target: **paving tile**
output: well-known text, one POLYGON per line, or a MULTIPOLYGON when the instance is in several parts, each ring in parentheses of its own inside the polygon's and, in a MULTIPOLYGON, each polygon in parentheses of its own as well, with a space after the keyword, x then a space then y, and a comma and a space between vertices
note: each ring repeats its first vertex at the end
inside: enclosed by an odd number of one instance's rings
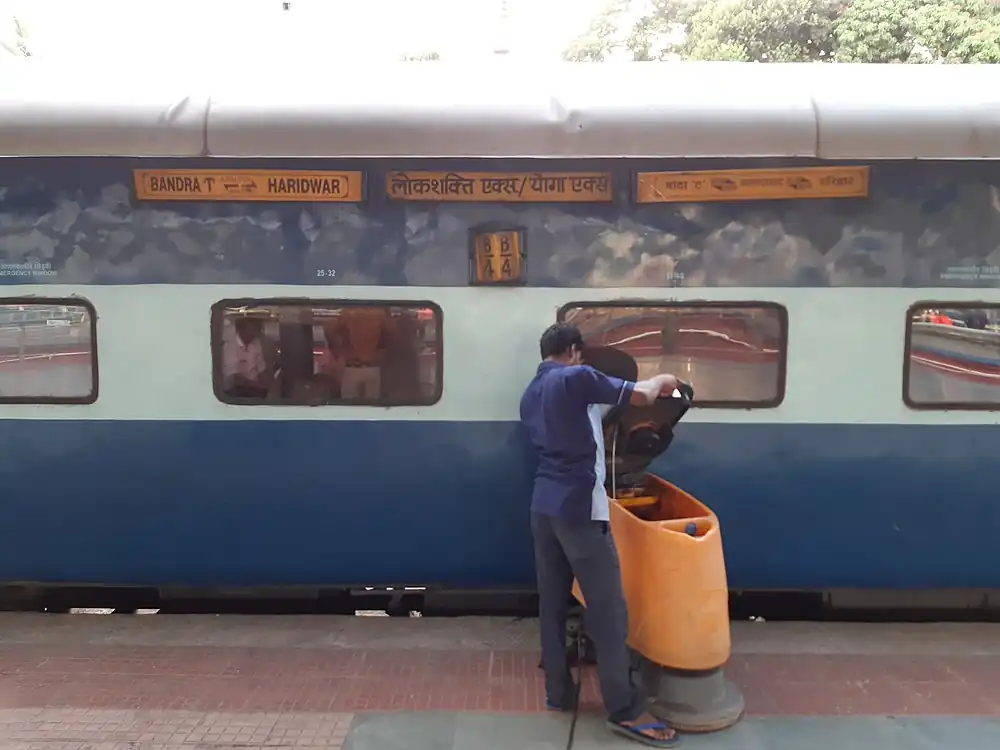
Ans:
MULTIPOLYGON (((568 716, 544 713, 374 712, 358 717, 327 713, 144 711, 77 709, 15 710, 0 711, 0 747, 4 750, 193 750, 300 748, 310 750, 563 750, 571 722, 568 716)), ((838 750, 849 746, 861 750, 930 750, 943 747, 980 750, 1000 748, 1000 719, 907 717, 771 717, 745 719, 730 730, 709 735, 685 735, 682 746, 699 750, 838 750)), ((599 714, 582 714, 577 727, 575 750, 637 747, 607 731, 599 714)))
MULTIPOLYGON (((170 711, 302 714, 336 712, 401 711, 543 712, 543 684, 532 639, 537 624, 490 618, 457 618, 432 622, 430 618, 160 617, 43 616, 0 613, 0 709, 36 710, 46 708, 142 712, 170 711)), ((844 626, 822 623, 734 624, 734 643, 740 644, 726 668, 727 676, 743 688, 750 716, 831 715, 1000 715, 1000 646, 989 651, 990 634, 1000 643, 1000 629, 993 626, 844 626), (781 649, 772 634, 784 634, 791 646, 781 649), (890 636, 898 638, 906 648, 890 650, 890 636)), ((593 668, 583 672, 583 704, 599 711, 600 699, 593 668)))
MULTIPOLYGON (((535 651, 538 641, 536 620, 495 617, 413 618, 325 616, 155 615, 126 616, 68 615, 0 612, 0 632, 6 645, 140 647, 168 649, 179 646, 199 646, 221 648, 339 648, 356 650, 535 651)), ((873 624, 867 623, 754 622, 731 622, 734 655, 751 654, 778 655, 835 655, 1000 656, 1000 624, 978 623, 873 624)))
MULTIPOLYGON (((570 720, 568 716, 547 713, 518 716, 513 722, 510 715, 486 714, 464 714, 457 718, 454 739, 454 750, 481 750, 486 747, 492 750, 540 750, 556 747, 565 747, 570 727, 570 720)), ((584 724, 595 725, 594 717, 586 717, 584 724)), ((581 734, 581 739, 595 733, 584 730, 581 734)), ((575 743, 575 748, 581 748, 580 743, 575 743)))
POLYGON ((900 721, 914 739, 916 747, 941 748, 952 748, 964 750, 994 750, 1000 747, 1000 719, 970 718, 938 718, 912 717, 900 721))
MULTIPOLYGON (((425 712, 417 715, 406 713, 361 715, 356 720, 343 746, 345 750, 437 750, 452 750, 455 746, 455 737, 457 714, 451 713, 425 712)), ((480 744, 477 750, 498 750, 489 745, 480 744)))
MULTIPOLYGON (((995 750, 1000 740, 1000 721, 955 718, 931 719, 876 717, 784 717, 747 719, 728 730, 712 734, 683 736, 681 746, 693 750, 838 750, 936 750, 943 747, 953 747, 965 750, 995 750)), ((563 716, 528 714, 463 714, 456 717, 453 733, 429 731, 428 721, 439 725, 447 720, 436 714, 409 714, 404 722, 384 714, 370 714, 365 721, 364 743, 354 744, 354 731, 344 747, 359 750, 406 748, 412 750, 564 750, 568 736, 570 718, 563 716)), ((639 746, 608 731, 599 715, 580 716, 574 743, 575 750, 634 750, 639 746)))
POLYGON ((319 747, 335 750, 342 747, 350 728, 352 716, 343 714, 247 714, 174 711, 142 711, 58 709, 49 708, 32 714, 24 711, 0 711, 0 747, 6 750, 22 747, 43 747, 47 750, 154 750, 189 750, 194 747, 208 750, 212 748, 319 747))
MULTIPOLYGON (((0 708, 40 707, 151 710, 327 712, 443 710, 448 711, 542 711, 543 687, 536 654, 515 652, 367 651, 334 648, 322 649, 179 647, 50 647, 4 645, 0 647, 0 708)), ((960 657, 832 656, 745 655, 733 659, 726 672, 745 692, 749 713, 757 715, 838 715, 891 714, 1000 715, 999 656, 960 657)), ((589 705, 600 705, 594 669, 584 669, 583 701, 589 705)))
MULTIPOLYGON (((914 733, 898 720, 884 717, 844 718, 821 717, 813 718, 788 717, 783 719, 771 718, 759 720, 750 725, 762 745, 769 750, 800 750, 807 747, 813 750, 842 750, 847 747, 859 750, 926 750, 922 744, 914 744, 914 733)), ((723 733, 715 737, 702 738, 706 747, 734 749, 738 746, 729 742, 730 738, 723 733)))

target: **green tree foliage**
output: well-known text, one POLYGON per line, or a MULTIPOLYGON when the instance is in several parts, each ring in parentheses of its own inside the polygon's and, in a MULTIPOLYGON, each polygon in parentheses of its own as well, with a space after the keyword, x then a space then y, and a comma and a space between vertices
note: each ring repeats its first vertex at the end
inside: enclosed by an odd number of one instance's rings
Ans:
POLYGON ((1000 3, 989 0, 653 0, 637 13, 635 0, 610 0, 585 33, 571 43, 564 56, 567 60, 600 62, 618 55, 638 61, 679 59, 769 62, 800 62, 817 61, 924 63, 1000 63, 1000 3))
POLYGON ((968 63, 1000 63, 1000 5, 983 0, 944 0, 938 3, 927 0, 853 0, 838 18, 835 30, 838 43, 837 59, 847 62, 891 62, 910 63, 933 62, 968 63))
MULTIPOLYGON (((608 4, 592 21, 584 34, 571 42, 569 47, 564 53, 564 59, 581 62, 604 62, 613 51, 628 43, 629 37, 638 34, 637 30, 624 28, 628 25, 626 17, 632 0, 609 0, 608 4)), ((649 23, 658 23, 660 19, 654 13, 647 16, 649 23)), ((642 56, 636 59, 647 59, 642 56)))
POLYGON ((833 27, 838 15, 839 3, 835 0, 756 0, 752 2, 719 2, 706 5, 692 18, 685 46, 685 57, 697 60, 713 60, 720 59, 744 61, 797 62, 832 59, 834 52, 833 27))

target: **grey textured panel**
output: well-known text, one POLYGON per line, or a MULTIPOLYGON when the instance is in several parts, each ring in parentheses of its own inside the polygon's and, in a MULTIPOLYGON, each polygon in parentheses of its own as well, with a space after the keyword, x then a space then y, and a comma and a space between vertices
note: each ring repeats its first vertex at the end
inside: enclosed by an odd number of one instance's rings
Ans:
POLYGON ((639 156, 815 156, 815 118, 808 92, 795 75, 796 86, 754 85, 753 70, 744 66, 564 66, 538 71, 505 68, 469 69, 443 67, 430 71, 420 65, 377 71, 354 84, 319 90, 314 87, 267 87, 274 93, 263 99, 256 87, 222 89, 214 94, 209 120, 208 145, 211 154, 234 156, 482 156, 494 157, 543 156, 598 157, 639 156))
POLYGON ((203 154, 208 94, 195 94, 194 88, 181 84, 136 85, 116 78, 78 80, 49 70, 22 66, 16 75, 8 76, 0 93, 0 156, 195 156, 203 154))
POLYGON ((967 65, 959 66, 857 65, 853 66, 820 66, 823 72, 816 76, 812 93, 819 119, 819 156, 825 158, 885 158, 961 159, 1000 158, 1000 65, 967 65))
POLYGON ((948 65, 942 66, 802 64, 674 63, 615 65, 564 65, 527 69, 508 64, 475 68, 403 65, 365 71, 365 76, 340 78, 336 86, 320 87, 288 70, 255 71, 236 78, 209 71, 197 79, 170 80, 75 78, 29 64, 13 70, 0 97, 0 155, 71 155, 275 157, 818 157, 837 159, 913 158, 938 159, 1000 158, 1000 70, 995 66, 948 65))

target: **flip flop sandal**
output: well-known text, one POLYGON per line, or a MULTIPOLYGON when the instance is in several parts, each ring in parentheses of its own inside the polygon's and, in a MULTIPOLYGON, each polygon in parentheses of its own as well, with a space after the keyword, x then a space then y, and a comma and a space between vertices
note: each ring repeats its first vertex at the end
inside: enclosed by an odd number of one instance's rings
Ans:
POLYGON ((669 740, 663 740, 652 737, 642 732, 653 730, 663 731, 671 727, 661 722, 654 722, 636 725, 627 725, 609 721, 605 723, 611 731, 623 737, 650 747, 663 748, 670 748, 676 746, 679 741, 679 736, 675 733, 669 740))

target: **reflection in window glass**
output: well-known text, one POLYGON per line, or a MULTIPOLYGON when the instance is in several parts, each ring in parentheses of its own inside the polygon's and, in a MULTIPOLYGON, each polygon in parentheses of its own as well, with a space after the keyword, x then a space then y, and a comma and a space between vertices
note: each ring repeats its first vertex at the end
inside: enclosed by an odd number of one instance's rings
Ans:
POLYGON ((94 320, 90 307, 82 304, 63 304, 58 301, 0 302, 0 401, 49 403, 53 402, 76 403, 93 401, 96 397, 96 360, 94 354, 94 320))
POLYGON ((762 304, 731 306, 718 304, 662 306, 576 306, 564 308, 563 319, 579 327, 588 346, 611 346, 629 353, 637 361, 640 379, 666 371, 692 383, 697 403, 702 406, 776 406, 783 398, 787 318, 783 307, 762 304))
POLYGON ((960 408, 1000 408, 1000 306, 935 304, 940 306, 922 306, 911 308, 908 323, 908 356, 904 393, 906 402, 912 406, 960 408))
POLYGON ((220 400, 245 404, 296 405, 346 404, 357 405, 429 405, 440 399, 442 383, 441 366, 440 309, 427 304, 407 303, 344 304, 346 303, 243 301, 215 305, 213 317, 213 345, 215 357, 216 392, 220 400))

